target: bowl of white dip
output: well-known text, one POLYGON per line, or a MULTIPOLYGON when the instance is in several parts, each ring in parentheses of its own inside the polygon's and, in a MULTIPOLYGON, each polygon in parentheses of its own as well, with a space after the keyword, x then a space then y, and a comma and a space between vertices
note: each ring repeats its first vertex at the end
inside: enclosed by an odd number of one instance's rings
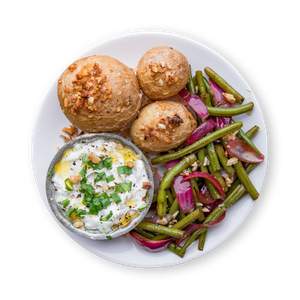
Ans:
POLYGON ((46 181, 46 193, 49 204, 54 214, 61 224, 70 230, 80 235, 91 239, 100 240, 116 238, 129 232, 141 222, 147 213, 151 205, 154 189, 153 176, 150 164, 140 149, 128 140, 118 135, 106 133, 84 135, 64 145, 57 153, 50 164, 46 181))

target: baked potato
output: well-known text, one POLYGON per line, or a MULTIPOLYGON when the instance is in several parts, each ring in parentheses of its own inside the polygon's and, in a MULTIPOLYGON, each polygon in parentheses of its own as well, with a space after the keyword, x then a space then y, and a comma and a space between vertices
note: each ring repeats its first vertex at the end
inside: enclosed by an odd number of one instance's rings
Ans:
POLYGON ((178 51, 170 47, 157 47, 149 50, 143 55, 138 64, 137 69, 137 75, 140 86, 143 91, 150 99, 157 100, 165 99, 176 95, 180 90, 184 88, 188 80, 189 74, 189 65, 185 56, 178 51))
POLYGON ((58 82, 58 96, 61 107, 67 118, 76 126, 82 130, 88 132, 112 132, 127 128, 136 117, 141 105, 141 94, 135 74, 131 69, 116 59, 108 56, 95 55, 78 59, 66 69, 61 76, 58 82))
POLYGON ((196 128, 197 124, 195 119, 191 113, 182 103, 169 100, 162 100, 160 101, 153 102, 142 109, 137 119, 133 122, 130 134, 134 143, 146 152, 163 152, 177 147, 187 139, 196 128))

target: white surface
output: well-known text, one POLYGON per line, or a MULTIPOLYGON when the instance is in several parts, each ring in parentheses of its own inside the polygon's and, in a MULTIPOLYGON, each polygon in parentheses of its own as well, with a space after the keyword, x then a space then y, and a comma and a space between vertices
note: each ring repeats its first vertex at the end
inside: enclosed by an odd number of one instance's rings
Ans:
POLYGON ((298 29, 300 25, 298 1, 198 1, 183 2, 177 1, 151 1, 130 1, 130 8, 127 1, 27 1, 2 1, 0 5, 1 51, 0 61, 1 71, 1 115, 0 122, 2 130, 1 155, 1 255, 0 268, 1 284, 0 299, 57 299, 86 299, 98 297, 108 299, 152 299, 156 297, 167 299, 299 299, 300 294, 298 286, 300 265, 299 220, 300 203, 298 194, 299 178, 298 139, 300 105, 298 91, 300 62, 299 58, 300 48, 298 29), (121 267, 98 258, 78 245, 61 230, 38 195, 32 177, 29 152, 33 123, 42 100, 48 89, 65 66, 90 46, 123 30, 154 25, 165 28, 174 28, 197 36, 206 44, 217 50, 237 66, 259 97, 269 129, 270 163, 267 179, 260 199, 247 221, 229 240, 213 251, 201 258, 173 268, 144 270, 121 267))
MULTIPOLYGON (((243 121, 245 130, 256 124, 262 129, 255 139, 257 145, 265 155, 266 159, 250 176, 258 190, 261 190, 267 167, 267 132, 259 105, 249 87, 229 62, 213 51, 195 41, 174 34, 166 33, 142 32, 125 35, 103 43, 85 53, 84 55, 103 54, 110 55, 134 68, 142 54, 150 48, 160 45, 169 45, 185 54, 192 67, 202 69, 206 66, 210 66, 225 78, 245 96, 245 102, 254 101, 256 107, 250 115, 244 115, 238 118, 243 121), (122 50, 126 47, 126 51, 122 50)), ((67 231, 72 238, 84 247, 101 257, 112 261, 130 266, 143 267, 150 267, 169 266, 182 263, 203 255, 217 246, 229 237, 240 225, 246 218, 255 204, 248 195, 228 211, 224 222, 209 231, 203 253, 198 250, 195 242, 182 259, 168 251, 156 253, 151 253, 136 245, 131 239, 124 237, 108 241, 101 241, 89 240, 67 231)), ((62 113, 58 103, 56 82, 51 88, 42 104, 34 130, 32 150, 32 160, 34 172, 41 198, 46 202, 45 191, 45 183, 47 171, 50 163, 57 150, 57 146, 63 142, 59 136, 61 128, 68 126, 69 122, 62 113)))

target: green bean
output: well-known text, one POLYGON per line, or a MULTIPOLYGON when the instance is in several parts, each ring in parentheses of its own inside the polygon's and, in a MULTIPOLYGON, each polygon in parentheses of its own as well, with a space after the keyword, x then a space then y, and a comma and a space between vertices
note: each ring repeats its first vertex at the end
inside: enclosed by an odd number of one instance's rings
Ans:
MULTIPOLYGON (((203 223, 203 224, 207 224, 211 222, 216 221, 224 212, 238 201, 247 192, 245 188, 242 184, 240 184, 230 193, 229 193, 225 199, 223 204, 215 208, 206 218, 203 223)), ((186 242, 183 247, 177 247, 176 250, 180 255, 182 257, 183 257, 185 253, 188 246, 193 242, 195 237, 198 238, 199 236, 199 242, 200 244, 200 238, 204 234, 206 234, 207 230, 207 228, 201 228, 196 231, 193 234, 189 239, 190 240, 186 242)), ((252 167, 248 170, 251 171, 252 167)))
MULTIPOLYGON (((203 213, 202 210, 198 209, 194 210, 194 211, 187 215, 176 223, 171 227, 169 228, 173 228, 181 230, 185 228, 189 225, 198 220, 198 221, 202 222, 205 218, 203 213)), ((154 236, 154 240, 159 240, 164 239, 167 237, 164 235, 160 235, 155 237, 154 236)))
POLYGON ((167 235, 176 238, 182 238, 185 232, 179 229, 169 227, 145 221, 143 221, 136 227, 138 228, 155 233, 157 233, 167 235))
MULTIPOLYGON (((239 179, 237 177, 236 179, 228 191, 228 193, 231 193, 236 187, 238 185, 241 183, 239 179)), ((249 164, 246 169, 246 171, 248 174, 258 165, 256 164, 249 164)))
POLYGON ((200 202, 199 193, 199 189, 198 185, 197 180, 198 179, 194 178, 190 180, 191 185, 193 194, 193 197, 196 203, 199 202, 200 202))
POLYGON ((253 110, 254 104, 253 102, 249 102, 249 103, 233 107, 223 108, 225 107, 207 107, 209 115, 212 116, 225 117, 229 117, 242 114, 253 110))
POLYGON ((153 164, 164 163, 168 161, 180 158, 186 155, 194 152, 206 146, 210 143, 225 136, 238 130, 242 127, 243 123, 241 122, 236 122, 234 123, 207 135, 201 139, 192 144, 181 149, 176 152, 171 153, 156 157, 152 161, 153 164))
POLYGON ((212 106, 211 102, 211 98, 210 94, 207 90, 205 83, 204 84, 203 73, 200 71, 196 71, 196 79, 199 91, 199 95, 202 100, 206 105, 207 106, 212 106))
POLYGON ((167 199, 169 206, 170 207, 171 207, 174 201, 174 199, 172 194, 169 188, 168 190, 167 188, 166 193, 167 199))
POLYGON ((195 94, 198 94, 199 90, 199 88, 197 84, 196 76, 192 76, 194 77, 192 78, 195 91, 195 94))
POLYGON ((173 215, 175 212, 179 210, 179 205, 177 199, 175 198, 169 210, 169 214, 173 215))
POLYGON ((233 177, 235 172, 233 167, 227 165, 228 160, 225 154, 225 152, 223 146, 220 144, 216 144, 215 147, 216 152, 218 156, 220 162, 222 166, 226 172, 230 177, 233 177))
POLYGON ((205 72, 212 81, 214 82, 227 93, 229 93, 233 95, 235 97, 236 101, 240 103, 241 102, 244 100, 244 97, 230 85, 219 75, 212 69, 208 67, 204 68, 205 72))
MULTIPOLYGON (((221 199, 221 197, 220 195, 215 188, 211 183, 209 180, 205 180, 205 184, 210 194, 213 199, 221 199)), ((209 173, 208 170, 209 169, 205 166, 204 165, 205 153, 205 149, 200 149, 198 152, 198 158, 200 165, 201 172, 204 172, 209 173)))
POLYGON ((168 250, 169 250, 175 254, 181 257, 183 257, 185 253, 185 251, 183 251, 181 247, 177 246, 173 243, 171 243, 170 245, 169 243, 168 250))
POLYGON ((182 257, 184 256, 187 249, 194 241, 198 239, 201 234, 207 230, 205 228, 201 228, 193 232, 193 234, 187 238, 183 246, 179 248, 179 252, 182 256, 182 257))
POLYGON ((260 126, 255 125, 246 132, 246 136, 249 138, 252 138, 256 135, 260 128, 258 127, 260 126))
POLYGON ((218 180, 222 187, 225 192, 227 192, 228 188, 228 187, 225 182, 224 178, 222 176, 220 171, 216 171, 214 172, 211 167, 210 164, 208 167, 209 171, 211 174, 212 175, 218 180))
MULTIPOLYGON (((247 137, 249 138, 253 138, 258 131, 259 130, 259 126, 255 125, 246 132, 247 137)), ((240 180, 237 178, 231 186, 228 192, 229 194, 239 183, 240 185, 240 180)), ((249 164, 246 169, 246 172, 249 173, 256 167, 256 164, 249 164)))
POLYGON ((155 235, 145 231, 144 230, 137 227, 133 230, 135 231, 142 235, 143 236, 147 238, 152 239, 156 236, 155 235))
POLYGON ((221 169, 217 154, 215 148, 214 144, 212 143, 211 143, 207 145, 207 152, 210 163, 211 168, 213 172, 216 172, 220 170, 221 169))
POLYGON ((202 221, 204 220, 204 216, 202 210, 198 209, 195 210, 173 225, 172 228, 181 229, 183 229, 189 225, 197 220, 202 221))
POLYGON ((196 161, 197 157, 193 154, 189 154, 191 155, 185 157, 178 163, 172 168, 166 172, 160 184, 158 192, 157 201, 157 213, 159 217, 163 217, 166 213, 166 189, 170 188, 175 176, 177 175, 187 168, 196 161))
POLYGON ((234 166, 237 176, 241 182, 244 186, 247 191, 250 195, 253 200, 255 200, 258 198, 259 194, 255 187, 248 176, 247 173, 242 164, 239 160, 234 166))
POLYGON ((189 77, 188 81, 187 86, 188 89, 191 94, 195 94, 196 90, 195 92, 195 88, 192 75, 191 66, 190 64, 189 67, 189 77))
POLYGON ((203 251, 206 239, 207 234, 207 230, 203 232, 202 232, 199 237, 198 244, 198 249, 201 251, 203 251))

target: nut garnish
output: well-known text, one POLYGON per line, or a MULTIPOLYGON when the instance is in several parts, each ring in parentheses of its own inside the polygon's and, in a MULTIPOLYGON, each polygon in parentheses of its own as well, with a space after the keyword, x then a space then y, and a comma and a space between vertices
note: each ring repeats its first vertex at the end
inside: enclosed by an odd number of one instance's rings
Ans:
POLYGON ((144 181, 142 187, 145 189, 150 189, 151 187, 151 183, 148 181, 145 182, 144 181))
POLYGON ((235 99, 234 95, 233 95, 229 93, 224 93, 226 92, 222 93, 226 101, 232 104, 236 103, 236 99, 235 99))
MULTIPOLYGON (((73 80, 72 84, 72 88, 68 87, 65 87, 64 92, 64 105, 66 108, 71 107, 71 113, 76 114, 80 108, 85 108, 91 111, 94 111, 102 107, 96 105, 96 101, 106 101, 112 98, 112 90, 106 76, 102 72, 102 70, 98 64, 94 63, 95 64, 89 64, 81 68, 81 69, 76 75, 76 79, 73 80)), ((69 69, 75 70, 77 68, 71 65, 69 69)))
POLYGON ((227 165, 227 166, 231 166, 238 163, 238 158, 234 157, 233 157, 229 159, 228 158, 227 165))
POLYGON ((89 152, 88 158, 90 161, 96 164, 100 162, 100 158, 97 156, 92 152, 90 154, 89 152))
POLYGON ((65 127, 62 129, 62 133, 61 135, 65 142, 68 142, 72 140, 78 136, 84 133, 81 131, 76 127, 72 125, 68 126, 70 127, 65 127))
POLYGON ((73 175, 69 177, 70 181, 74 184, 76 184, 80 182, 81 178, 81 176, 79 175, 73 175))

